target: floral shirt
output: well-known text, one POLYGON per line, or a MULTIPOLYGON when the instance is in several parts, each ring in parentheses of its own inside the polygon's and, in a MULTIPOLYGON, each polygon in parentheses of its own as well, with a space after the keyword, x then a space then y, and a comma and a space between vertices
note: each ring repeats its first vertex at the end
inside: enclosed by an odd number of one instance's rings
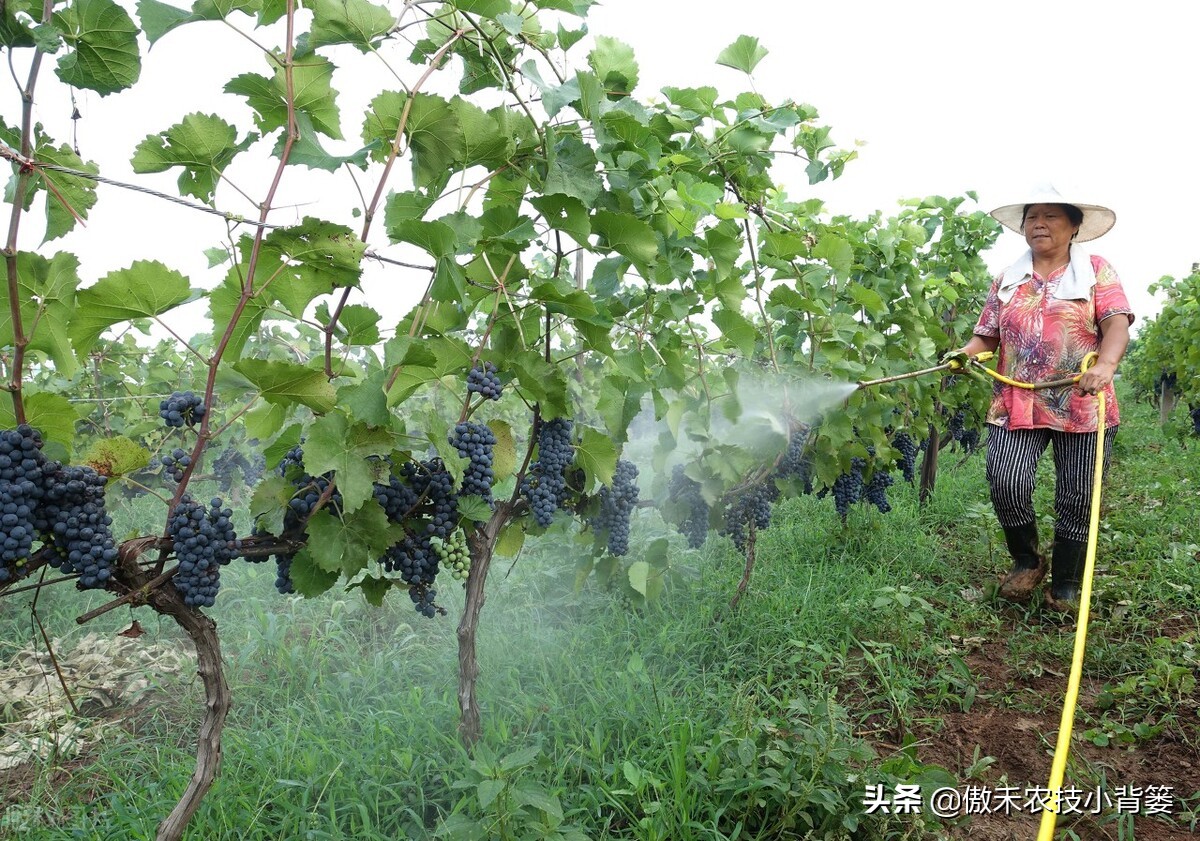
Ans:
MULTIPOLYGON (((1006 304, 997 297, 1003 275, 996 276, 974 332, 980 336, 1000 338, 998 371, 1017 381, 1034 382, 1058 379, 1077 373, 1085 355, 1099 350, 1101 339, 1099 323, 1110 316, 1125 315, 1132 324, 1134 316, 1115 270, 1104 258, 1094 255, 1090 258, 1097 277, 1089 299, 1061 300, 1053 296, 1066 265, 1043 278, 1034 273, 1031 279, 1018 286, 1006 304)), ((986 422, 1012 429, 1046 428, 1073 433, 1096 432, 1096 398, 1081 393, 1074 385, 1038 390, 1020 389, 994 380, 994 394, 986 422)), ((1106 406, 1106 428, 1119 424, 1119 411, 1111 383, 1104 391, 1106 406)))

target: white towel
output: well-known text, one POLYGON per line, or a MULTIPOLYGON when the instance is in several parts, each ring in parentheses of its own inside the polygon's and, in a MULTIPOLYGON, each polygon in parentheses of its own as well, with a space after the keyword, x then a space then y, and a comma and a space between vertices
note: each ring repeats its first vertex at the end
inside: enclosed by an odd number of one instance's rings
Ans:
MULTIPOLYGON (((1062 300, 1089 299, 1093 288, 1097 281, 1090 254, 1073 245, 1070 249, 1070 259, 1066 270, 1058 282, 1054 297, 1062 300)), ((1033 255, 1030 249, 1016 262, 1004 270, 998 292, 999 299, 1005 303, 1010 301, 1018 287, 1033 277, 1033 255)))

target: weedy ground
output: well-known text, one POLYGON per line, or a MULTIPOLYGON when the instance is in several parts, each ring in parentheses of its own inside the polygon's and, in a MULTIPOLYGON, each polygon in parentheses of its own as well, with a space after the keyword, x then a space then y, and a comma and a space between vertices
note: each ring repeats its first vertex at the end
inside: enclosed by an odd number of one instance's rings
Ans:
MULTIPOLYGON (((759 535, 757 567, 749 591, 733 612, 725 609, 743 570, 740 556, 714 534, 705 550, 690 551, 674 536, 671 558, 680 580, 644 609, 592 585, 574 591, 574 561, 583 549, 565 530, 531 542, 517 560, 494 564, 479 637, 485 737, 473 757, 457 741, 455 627, 462 597, 448 581, 440 597, 450 616, 424 621, 402 597, 373 610, 355 592, 306 601, 275 594, 273 565, 236 563, 227 570, 215 609, 235 704, 225 732, 222 772, 187 833, 193 839, 532 839, 1033 838, 1038 820, 1030 814, 978 814, 955 818, 863 814, 866 785, 1029 787, 1046 785, 1070 662, 1075 627, 1040 610, 995 601, 995 585, 1008 560, 986 496, 982 456, 945 451, 935 497, 919 509, 914 488, 894 485, 888 516, 859 505, 843 527, 828 499, 800 498, 778 506, 771 529, 759 535)), ((1093 613, 1067 778, 1080 789, 1170 786, 1170 814, 1134 816, 1113 808, 1060 821, 1059 838, 1169 841, 1193 836, 1200 812, 1200 724, 1196 683, 1200 581, 1200 439, 1163 435, 1153 411, 1126 398, 1104 502, 1093 613)), ((82 744, 0 771, 0 839, 149 839, 190 776, 201 699, 198 679, 184 671, 152 675, 154 690, 94 713, 82 744)), ((144 645, 179 646, 176 628, 142 611, 117 610, 79 629, 73 618, 105 598, 60 586, 0 601, 0 665, 27 648, 44 649, 31 608, 65 657, 85 632, 112 637, 138 619, 144 645)), ((117 511, 116 534, 160 530, 158 509, 141 500, 117 511)), ((1047 456, 1036 493, 1046 540, 1051 532, 1052 474, 1047 456)), ((640 513, 633 548, 669 531, 652 512, 640 513)), ((5 699, 0 738, 15 728, 21 699, 5 699)))

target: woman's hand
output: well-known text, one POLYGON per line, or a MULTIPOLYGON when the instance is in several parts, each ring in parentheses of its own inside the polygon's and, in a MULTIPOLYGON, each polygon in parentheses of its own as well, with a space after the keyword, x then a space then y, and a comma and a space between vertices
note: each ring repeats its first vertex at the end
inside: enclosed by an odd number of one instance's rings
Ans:
POLYGON ((950 366, 951 370, 966 370, 971 360, 971 356, 964 347, 958 349, 949 351, 942 356, 940 360, 941 364, 950 366))
POLYGON ((1112 383, 1116 370, 1116 364, 1102 361, 1098 361, 1083 374, 1077 384, 1082 393, 1094 395, 1112 383))

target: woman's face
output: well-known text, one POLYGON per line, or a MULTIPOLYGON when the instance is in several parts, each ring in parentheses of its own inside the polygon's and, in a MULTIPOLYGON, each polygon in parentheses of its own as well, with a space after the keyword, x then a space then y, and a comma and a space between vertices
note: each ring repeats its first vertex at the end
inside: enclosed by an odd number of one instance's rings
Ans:
POLYGON ((1072 224, 1065 209, 1055 204, 1035 204, 1030 206, 1024 220, 1023 227, 1024 237, 1035 255, 1052 255, 1060 252, 1065 255, 1069 250, 1071 239, 1078 230, 1078 226, 1072 224))

